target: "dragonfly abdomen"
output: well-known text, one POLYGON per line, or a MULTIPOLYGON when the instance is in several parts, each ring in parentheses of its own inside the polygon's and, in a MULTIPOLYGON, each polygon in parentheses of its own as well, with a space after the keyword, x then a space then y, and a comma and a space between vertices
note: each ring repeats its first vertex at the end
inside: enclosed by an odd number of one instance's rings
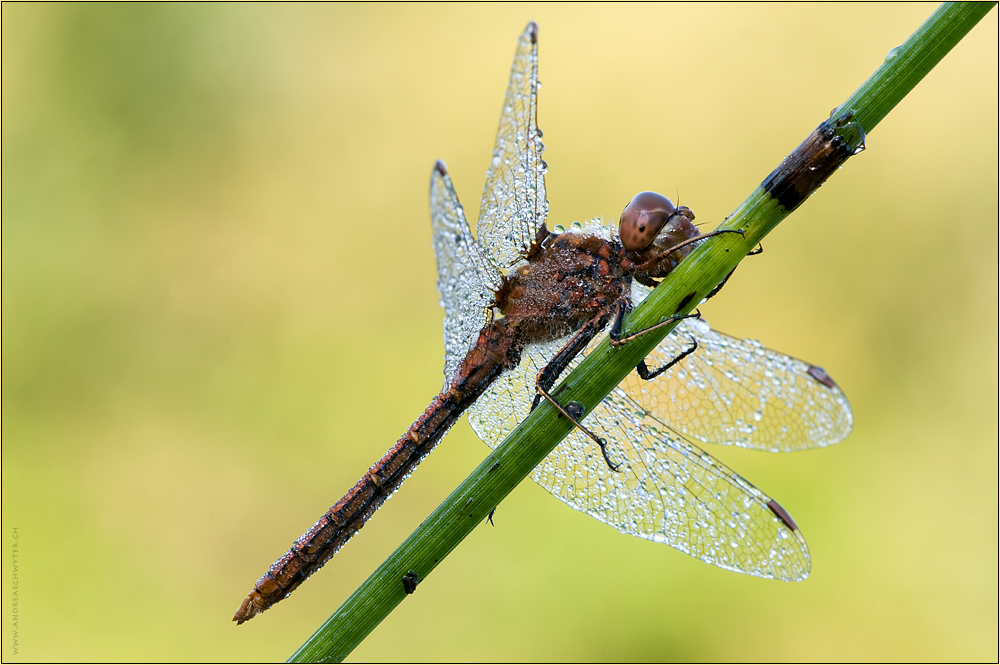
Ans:
POLYGON ((311 575, 322 567, 366 522, 388 497, 394 493, 419 462, 427 455, 461 415, 489 386, 501 373, 519 363, 523 344, 503 318, 482 328, 476 343, 459 366, 448 389, 439 394, 390 450, 335 504, 280 557, 257 582, 234 616, 234 621, 241 624, 286 597, 311 575))

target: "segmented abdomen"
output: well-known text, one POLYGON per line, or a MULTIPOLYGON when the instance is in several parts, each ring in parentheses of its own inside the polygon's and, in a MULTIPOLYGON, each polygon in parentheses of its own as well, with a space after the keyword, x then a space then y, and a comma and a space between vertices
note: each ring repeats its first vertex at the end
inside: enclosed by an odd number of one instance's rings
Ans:
POLYGON ((432 449, 460 416, 504 370, 519 363, 522 345, 503 318, 483 328, 476 343, 460 365, 449 388, 438 395, 394 446, 335 504, 280 557, 257 582, 234 616, 234 621, 241 624, 286 597, 306 579, 320 568, 354 535, 432 449))

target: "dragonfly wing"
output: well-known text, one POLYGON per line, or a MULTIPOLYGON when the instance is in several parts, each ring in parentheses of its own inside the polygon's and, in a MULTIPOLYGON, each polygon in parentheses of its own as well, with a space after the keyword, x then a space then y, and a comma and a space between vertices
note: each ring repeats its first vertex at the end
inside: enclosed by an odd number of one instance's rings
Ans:
MULTIPOLYGON (((809 551, 800 533, 779 517, 770 498, 751 484, 643 410, 638 408, 622 388, 616 388, 583 422, 608 441, 611 458, 622 465, 617 473, 609 468, 596 444, 576 430, 557 446, 531 474, 534 480, 565 503, 627 533, 667 544, 717 566, 757 576, 797 581, 809 576, 809 551)), ((526 415, 534 392, 534 376, 564 342, 527 347, 520 366, 501 376, 484 396, 470 408, 469 419, 475 431, 489 445, 495 448, 526 415)))
MULTIPOLYGON (((535 393, 535 380, 538 373, 566 343, 569 337, 552 342, 529 346, 522 352, 521 361, 517 366, 499 376, 487 389, 484 394, 468 408, 469 422, 479 437, 492 448, 496 448, 520 422, 528 416, 535 393)), ((578 358, 571 362, 571 367, 578 363, 578 358)))
POLYGON ((459 364, 473 344, 480 330, 490 316, 493 297, 500 280, 499 273, 483 254, 472 233, 450 178, 443 164, 439 163, 433 170, 430 187, 430 203, 433 232, 433 244, 438 266, 437 287, 441 295, 440 303, 445 310, 444 328, 445 360, 444 374, 446 389, 459 364))
POLYGON ((526 256, 538 230, 544 226, 548 211, 544 175, 547 167, 541 156, 544 148, 536 121, 538 80, 537 25, 530 23, 518 41, 490 165, 484 187, 477 229, 478 240, 496 265, 507 268, 526 256))
POLYGON ((532 473, 532 478, 562 501, 626 533, 661 542, 719 567, 757 576, 792 581, 806 579, 811 565, 807 546, 801 533, 779 515, 785 512, 765 494, 705 452, 640 411, 636 411, 623 391, 618 387, 585 419, 585 423, 608 441, 610 458, 621 467, 618 472, 610 470, 597 446, 578 431, 571 433, 532 473))
MULTIPOLYGON (((737 339, 713 330, 704 320, 688 319, 681 322, 645 360, 650 369, 661 367, 690 347, 692 339, 697 341, 697 350, 650 382, 632 373, 619 386, 633 405, 654 415, 675 433, 702 443, 725 444, 773 452, 786 452, 826 446, 840 442, 850 433, 853 423, 851 408, 844 394, 821 369, 795 358, 767 349, 755 340, 737 339)), ((648 291, 641 286, 639 291, 633 290, 633 297, 640 301, 648 291)))

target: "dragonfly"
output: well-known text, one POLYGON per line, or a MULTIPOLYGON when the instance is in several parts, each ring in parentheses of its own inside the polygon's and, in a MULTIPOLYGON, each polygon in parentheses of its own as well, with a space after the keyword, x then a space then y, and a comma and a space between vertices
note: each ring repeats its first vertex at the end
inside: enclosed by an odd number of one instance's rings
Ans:
MULTIPOLYGON (((809 548, 791 516, 777 502, 703 450, 700 444, 713 443, 779 453, 831 445, 845 439, 853 426, 850 405, 837 384, 819 367, 714 330, 700 317, 672 316, 648 329, 625 335, 622 318, 697 246, 722 232, 699 233, 691 210, 653 192, 641 192, 625 207, 616 230, 599 220, 548 229, 542 133, 537 125, 538 27, 533 21, 519 37, 474 235, 443 161, 435 163, 430 182, 430 205, 444 324, 444 388, 395 445, 260 578, 233 618, 239 625, 285 598, 338 551, 360 529, 465 412, 475 433, 493 449, 544 399, 576 426, 531 474, 533 479, 560 500, 624 532, 668 545, 723 569, 790 582, 807 578, 810 568, 809 548), (599 343, 606 329, 615 346, 668 324, 676 327, 590 414, 574 403, 562 404, 552 387, 599 343)), ((415 581, 403 579, 404 590, 411 593, 415 581)))

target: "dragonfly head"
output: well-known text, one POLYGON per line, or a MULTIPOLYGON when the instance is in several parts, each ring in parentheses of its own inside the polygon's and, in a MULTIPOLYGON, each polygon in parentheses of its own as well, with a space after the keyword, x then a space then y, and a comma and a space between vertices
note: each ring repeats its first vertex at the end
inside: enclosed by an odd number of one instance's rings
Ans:
POLYGON ((667 198, 655 192, 647 191, 636 195, 625 208, 620 218, 619 237, 623 247, 630 252, 642 252, 653 245, 668 247, 687 238, 692 230, 698 235, 691 222, 695 217, 686 206, 677 207, 667 198))
POLYGON ((619 236, 623 247, 627 250, 634 252, 642 251, 650 245, 667 222, 676 212, 676 208, 670 200, 656 192, 646 191, 636 195, 625 208, 621 216, 619 226, 619 236))
POLYGON ((676 206, 667 198, 657 193, 648 191, 637 194, 624 209, 619 223, 619 239, 626 253, 624 266, 642 283, 649 285, 649 280, 664 277, 693 249, 693 245, 686 245, 674 250, 670 249, 684 241, 698 236, 699 232, 693 223, 695 216, 687 206, 676 206))

